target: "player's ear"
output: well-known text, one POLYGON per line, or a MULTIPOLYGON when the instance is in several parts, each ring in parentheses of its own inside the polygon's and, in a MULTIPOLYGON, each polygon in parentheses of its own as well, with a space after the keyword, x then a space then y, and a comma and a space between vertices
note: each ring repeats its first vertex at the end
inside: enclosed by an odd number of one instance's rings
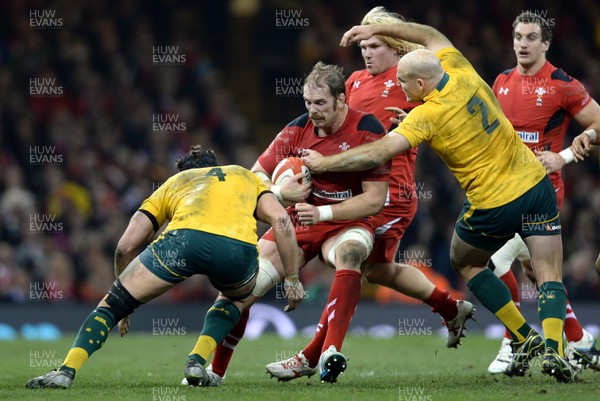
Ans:
POLYGON ((543 46, 543 51, 548 51, 550 45, 550 41, 547 40, 542 42, 543 46))
POLYGON ((341 106, 342 105, 346 103, 346 94, 344 93, 340 93, 337 97, 338 103, 339 101, 341 106))

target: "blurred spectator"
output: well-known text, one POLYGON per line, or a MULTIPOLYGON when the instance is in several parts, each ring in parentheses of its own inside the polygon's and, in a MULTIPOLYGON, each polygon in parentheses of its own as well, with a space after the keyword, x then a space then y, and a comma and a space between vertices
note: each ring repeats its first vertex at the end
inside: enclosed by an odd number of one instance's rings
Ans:
POLYGON ((590 268, 594 263, 598 253, 589 247, 585 247, 572 254, 565 262, 563 268, 564 276, 563 281, 570 297, 579 300, 592 301, 597 300, 600 292, 600 279, 594 270, 590 268))
POLYGON ((11 243, 16 244, 23 239, 23 229, 28 225, 30 217, 36 210, 36 199, 34 194, 25 187, 25 182, 21 168, 16 165, 11 165, 3 172, 4 190, 0 196, 0 226, 7 241, 11 243))
POLYGON ((28 288, 23 285, 23 278, 27 275, 25 271, 17 268, 13 262, 13 251, 12 247, 5 243, 0 243, 0 302, 22 302, 28 299, 28 288))

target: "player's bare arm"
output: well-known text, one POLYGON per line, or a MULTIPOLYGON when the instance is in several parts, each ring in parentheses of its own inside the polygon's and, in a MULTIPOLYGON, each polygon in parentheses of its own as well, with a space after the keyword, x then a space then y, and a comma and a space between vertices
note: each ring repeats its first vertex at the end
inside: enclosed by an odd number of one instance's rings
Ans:
POLYGON ((589 155, 590 145, 596 145, 600 144, 600 140, 598 138, 600 131, 600 105, 594 100, 593 100, 576 115, 574 117, 577 122, 584 127, 587 127, 586 130, 575 138, 570 148, 574 155, 575 161, 582 160, 589 155))
POLYGON ((301 172, 288 180, 284 185, 273 188, 274 184, 271 180, 271 176, 257 160, 251 170, 253 173, 260 177, 264 184, 273 191, 277 198, 286 202, 293 203, 305 201, 312 191, 312 182, 310 181, 304 184, 299 183, 304 176, 301 172))
POLYGON ((591 145, 600 145, 598 138, 598 131, 594 130, 593 131, 586 130, 586 131, 574 138, 571 148, 574 154, 575 155, 584 157, 588 156, 591 149, 591 145))
POLYGON ((411 146, 407 139, 402 135, 395 132, 390 132, 381 139, 377 141, 359 146, 344 152, 325 157, 318 152, 311 150, 306 150, 302 159, 313 174, 318 174, 326 172, 353 171, 364 171, 381 165, 398 154, 407 151, 411 146))
POLYGON ((348 46, 353 43, 357 43, 362 40, 366 40, 375 35, 389 36, 425 46, 430 51, 435 52, 441 49, 453 46, 449 39, 439 31, 430 26, 407 22, 395 24, 367 25, 354 26, 343 35, 340 44, 342 46, 348 46))
POLYGON ((336 204, 317 207, 307 203, 298 203, 295 207, 300 223, 307 225, 313 225, 322 221, 335 220, 353 220, 370 216, 379 212, 384 206, 388 188, 388 181, 362 181, 362 187, 363 193, 352 197, 336 204))
POLYGON ((138 255, 141 248, 149 243, 155 233, 154 227, 149 217, 140 211, 136 211, 130 220, 128 226, 119 241, 115 252, 114 263, 115 276, 118 277, 132 260, 138 255))
POLYGON ((294 227, 287 212, 279 203, 275 196, 269 193, 267 193, 260 197, 257 206, 257 219, 265 223, 270 224, 273 230, 279 255, 281 258, 285 275, 284 286, 288 303, 284 311, 291 311, 295 309, 304 298, 304 292, 303 287, 299 279, 299 269, 304 263, 304 258, 302 250, 298 247, 294 227))
POLYGON ((558 153, 547 151, 542 151, 536 152, 538 159, 542 162, 548 173, 555 172, 573 161, 577 162, 583 160, 589 155, 590 145, 596 143, 597 139, 597 133, 600 132, 600 107, 596 101, 592 100, 589 104, 584 107, 579 113, 574 116, 575 120, 582 126, 586 128, 584 132, 575 138, 571 146, 558 153))

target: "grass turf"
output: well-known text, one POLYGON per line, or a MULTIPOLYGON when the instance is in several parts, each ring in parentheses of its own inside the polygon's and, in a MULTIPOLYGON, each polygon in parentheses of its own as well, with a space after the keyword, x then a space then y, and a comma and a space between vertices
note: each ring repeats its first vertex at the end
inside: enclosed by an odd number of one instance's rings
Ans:
POLYGON ((418 336, 400 336, 389 339, 354 336, 347 337, 343 351, 349 357, 348 369, 335 384, 321 384, 316 376, 298 379, 287 383, 269 379, 264 367, 267 363, 293 355, 308 342, 305 336, 287 340, 270 335, 251 341, 244 341, 239 345, 229 370, 225 384, 217 388, 190 388, 179 385, 186 356, 197 338, 193 336, 159 336, 131 334, 122 339, 114 332, 103 348, 87 362, 70 390, 30 390, 23 388, 26 381, 32 377, 42 374, 61 363, 73 339, 71 335, 63 340, 54 342, 15 341, 2 344, 0 348, 0 400, 108 400, 181 401, 203 400, 228 401, 244 400, 345 401, 387 400, 391 401, 502 400, 598 400, 600 392, 600 373, 587 370, 580 374, 580 382, 573 384, 558 384, 553 378, 540 374, 540 358, 535 360, 529 374, 521 378, 487 375, 487 366, 497 351, 500 342, 486 339, 479 335, 469 335, 458 350, 445 348, 444 340, 436 335, 418 336))

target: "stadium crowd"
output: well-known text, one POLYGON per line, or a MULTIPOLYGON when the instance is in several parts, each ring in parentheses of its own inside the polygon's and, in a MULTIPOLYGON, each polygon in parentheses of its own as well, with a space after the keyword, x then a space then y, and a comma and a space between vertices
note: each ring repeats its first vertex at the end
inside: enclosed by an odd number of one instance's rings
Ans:
MULTIPOLYGON (((299 97, 279 97, 272 85, 280 78, 303 77, 317 60, 343 65, 347 74, 363 67, 358 48, 343 49, 337 45, 344 30, 357 23, 365 12, 379 2, 352 2, 250 1, 258 10, 227 8, 239 2, 132 1, 123 2, 31 1, 1 3, 0 12, 0 302, 32 302, 32 287, 39 301, 64 300, 96 302, 114 280, 113 257, 118 238, 143 200, 175 171, 174 161, 193 144, 214 148, 221 163, 236 163, 250 168, 258 156, 258 150, 277 134, 267 128, 279 127, 303 110, 299 97), (249 96, 230 82, 240 82, 231 76, 245 67, 227 47, 232 45, 230 32, 243 26, 254 34, 248 37, 234 36, 256 54, 245 69, 256 72, 254 85, 262 91, 249 96), (297 26, 279 27, 276 11, 293 9, 301 13, 297 26), (259 115, 245 112, 259 103, 259 115)), ((447 34, 490 85, 499 72, 514 65, 511 35, 512 20, 523 8, 519 1, 509 7, 500 1, 447 3, 441 0, 432 0, 409 5, 404 2, 388 2, 386 6, 412 20, 431 24, 447 34)), ((424 145, 419 152, 416 183, 419 209, 402 242, 399 257, 439 273, 456 288, 462 285, 450 265, 448 250, 455 216, 465 200, 457 183, 431 150, 424 145)), ((600 242, 600 166, 597 150, 587 161, 567 166, 563 171, 567 194, 561 210, 564 245, 564 280, 571 300, 600 300, 600 280, 593 267, 600 242)), ((600 58, 600 5, 592 1, 578 0, 566 4, 556 1, 539 2, 538 11, 547 13, 556 33, 547 59, 583 82, 592 96, 600 100, 600 58)), ((215 292, 205 278, 194 278, 174 288, 159 301, 214 300, 215 292)), ((307 289, 331 278, 329 272, 316 274, 307 270, 303 280, 307 289)), ((580 131, 571 129, 565 145, 580 131)))

